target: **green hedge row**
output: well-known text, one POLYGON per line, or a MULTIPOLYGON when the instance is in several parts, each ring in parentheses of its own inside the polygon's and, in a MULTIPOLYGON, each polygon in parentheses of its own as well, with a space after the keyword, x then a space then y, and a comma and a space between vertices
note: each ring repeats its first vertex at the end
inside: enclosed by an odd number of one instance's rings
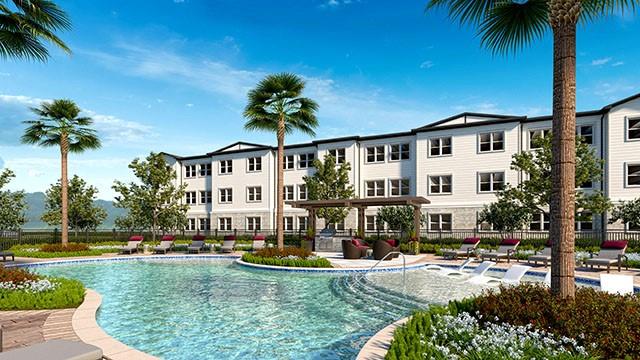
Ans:
POLYGON ((320 268, 331 268, 332 266, 328 259, 322 257, 310 259, 294 259, 267 257, 261 257, 250 253, 246 253, 242 255, 242 260, 249 263, 274 266, 293 267, 320 268))
POLYGON ((8 290, 0 289, 0 310, 31 310, 52 309, 73 308, 77 307, 83 302, 85 294, 85 288, 81 282, 73 279, 57 278, 49 278, 49 280, 58 284, 54 290, 41 292, 35 292, 8 290))

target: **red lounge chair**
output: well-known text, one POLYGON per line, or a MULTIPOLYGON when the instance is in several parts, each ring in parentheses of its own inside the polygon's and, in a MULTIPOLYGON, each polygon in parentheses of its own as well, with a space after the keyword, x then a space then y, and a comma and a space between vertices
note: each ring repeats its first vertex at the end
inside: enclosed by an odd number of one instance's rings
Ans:
POLYGON ((465 256, 468 260, 472 254, 475 254, 476 249, 480 242, 480 238, 474 237, 469 237, 464 239, 462 244, 459 249, 446 250, 442 252, 445 259, 455 259, 459 256, 465 256))
POLYGON ((144 236, 131 236, 129 239, 128 244, 123 247, 120 252, 122 254, 128 254, 137 253, 140 246, 144 240, 144 236))
POLYGON ((157 254, 160 253, 165 254, 173 248, 173 245, 175 240, 175 236, 173 235, 165 235, 161 238, 160 245, 155 247, 153 251, 157 254))
POLYGON ((501 259, 507 258, 507 262, 510 262, 511 257, 515 254, 520 241, 519 239, 504 239, 500 244, 497 251, 493 252, 493 250, 487 253, 483 253, 481 256, 482 260, 489 259, 494 259, 497 263, 501 259))
POLYGON ((202 235, 193 235, 192 238, 191 244, 189 245, 187 249, 187 253, 199 253, 204 250, 206 237, 202 235))

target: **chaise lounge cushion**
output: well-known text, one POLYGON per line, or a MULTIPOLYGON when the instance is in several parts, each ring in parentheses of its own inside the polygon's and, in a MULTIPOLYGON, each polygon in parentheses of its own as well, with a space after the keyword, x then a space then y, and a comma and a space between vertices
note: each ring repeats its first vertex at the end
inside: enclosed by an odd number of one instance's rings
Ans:
POLYGON ((500 244, 500 245, 505 246, 515 246, 519 244, 520 242, 520 240, 519 239, 507 238, 508 239, 504 239, 500 244))
POLYGON ((263 235, 256 235, 253 237, 253 241, 265 241, 266 239, 267 238, 263 235))
POLYGON ((194 235, 193 237, 192 235, 192 240, 195 241, 202 241, 206 240, 206 236, 202 235, 194 235))
POLYGON ((352 241, 353 244, 358 247, 363 247, 368 248, 368 245, 362 240, 357 238, 353 238, 352 241))
POLYGON ((398 240, 394 239, 386 239, 387 243, 393 247, 397 247, 398 245, 398 240))
POLYGON ((619 250, 626 249, 628 242, 623 240, 618 240, 620 241, 604 241, 601 246, 601 249, 617 249, 619 250))
POLYGON ((50 340, 45 342, 1 353, 0 354, 0 360, 33 360, 37 359, 56 360, 100 360, 103 356, 103 352, 100 348, 79 341, 61 340, 50 340))
POLYGON ((161 241, 173 241, 175 240, 175 236, 171 235, 164 235, 163 237, 162 235, 161 241))
POLYGON ((236 239, 237 238, 233 235, 225 235, 223 239, 225 241, 235 241, 236 239))
POLYGON ((144 239, 144 237, 139 235, 135 235, 137 236, 131 236, 129 239, 129 241, 143 241, 144 239))
POLYGON ((468 237, 463 240, 463 244, 466 244, 471 245, 479 243, 481 240, 480 238, 476 237, 468 237))

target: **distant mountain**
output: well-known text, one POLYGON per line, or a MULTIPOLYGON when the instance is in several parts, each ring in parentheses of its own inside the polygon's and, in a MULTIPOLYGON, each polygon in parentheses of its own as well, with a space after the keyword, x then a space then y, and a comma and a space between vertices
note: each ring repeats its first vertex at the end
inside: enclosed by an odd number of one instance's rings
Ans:
MULTIPOLYGON (((44 212, 45 206, 45 194, 41 192, 37 192, 33 193, 26 193, 25 197, 28 207, 26 214, 28 221, 23 228, 34 229, 38 229, 53 228, 40 220, 41 216, 44 212)), ((124 209, 114 207, 112 201, 102 200, 94 200, 95 205, 103 208, 107 213, 107 218, 99 228, 114 228, 115 219, 125 213, 124 209)))

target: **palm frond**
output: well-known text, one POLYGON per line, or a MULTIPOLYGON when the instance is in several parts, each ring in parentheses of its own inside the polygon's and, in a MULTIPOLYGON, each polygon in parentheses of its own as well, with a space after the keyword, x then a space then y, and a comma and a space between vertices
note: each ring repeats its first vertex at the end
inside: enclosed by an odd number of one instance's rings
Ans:
POLYGON ((640 0, 582 0, 581 22, 593 21, 599 18, 614 15, 617 13, 622 14, 629 12, 635 13, 637 8, 640 7, 640 0))
POLYGON ((448 16, 461 24, 479 24, 485 19, 497 4, 506 1, 494 0, 430 0, 426 8, 426 11, 437 8, 447 8, 448 16))

